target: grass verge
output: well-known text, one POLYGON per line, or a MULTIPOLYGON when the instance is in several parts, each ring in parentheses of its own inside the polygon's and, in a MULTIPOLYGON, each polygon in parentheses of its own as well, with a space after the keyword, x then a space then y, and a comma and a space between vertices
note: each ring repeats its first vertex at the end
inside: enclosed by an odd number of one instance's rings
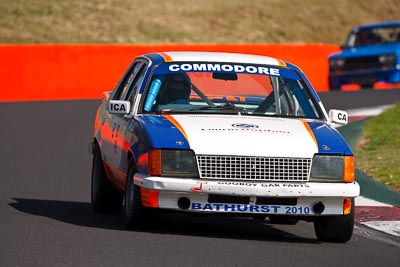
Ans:
POLYGON ((305 0, 245 0, 180 0, 158 1, 136 0, 0 0, 0 43, 7 44, 68 43, 116 43, 139 44, 178 43, 317 43, 342 44, 351 27, 363 23, 398 20, 400 12, 399 0, 337 0, 333 1, 305 0))
POLYGON ((363 135, 355 149, 355 155, 357 166, 358 168, 367 173, 383 184, 388 186, 400 193, 400 103, 387 110, 375 117, 368 119, 363 126, 363 135))

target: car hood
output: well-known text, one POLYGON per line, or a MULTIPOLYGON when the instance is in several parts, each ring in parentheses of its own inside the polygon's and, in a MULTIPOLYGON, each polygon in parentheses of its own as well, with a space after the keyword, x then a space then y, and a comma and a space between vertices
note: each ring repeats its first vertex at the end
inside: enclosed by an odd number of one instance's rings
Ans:
POLYGON ((400 54, 400 43, 393 43, 389 44, 385 44, 373 45, 365 46, 354 48, 350 48, 346 49, 339 53, 336 53, 330 56, 331 59, 336 58, 348 58, 357 57, 376 56, 384 54, 400 54))
POLYGON ((151 139, 153 147, 158 148, 193 149, 197 155, 235 155, 250 156, 311 158, 316 153, 351 154, 350 148, 338 132, 328 126, 325 122, 294 119, 262 117, 219 115, 164 115, 160 116, 148 116, 144 122, 151 139))

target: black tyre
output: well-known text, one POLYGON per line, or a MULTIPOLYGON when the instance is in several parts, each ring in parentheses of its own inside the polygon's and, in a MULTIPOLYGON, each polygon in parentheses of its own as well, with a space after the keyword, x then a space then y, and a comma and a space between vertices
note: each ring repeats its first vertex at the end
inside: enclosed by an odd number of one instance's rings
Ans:
POLYGON ((158 209, 152 208, 147 208, 142 205, 141 197, 140 192, 140 187, 134 184, 133 180, 135 172, 134 168, 130 168, 128 175, 126 184, 126 188, 124 198, 124 209, 123 213, 126 226, 130 228, 142 228, 146 226, 149 226, 159 221, 159 216, 158 209))
POLYGON ((321 217, 317 218, 314 222, 314 228, 316 236, 319 241, 329 242, 344 243, 351 239, 354 227, 354 213, 355 208, 354 203, 354 198, 352 201, 352 209, 349 215, 331 216, 321 217))
POLYGON ((99 212, 116 213, 120 211, 122 206, 122 199, 123 194, 117 189, 112 185, 105 172, 100 150, 97 146, 94 151, 92 168, 91 189, 91 201, 92 207, 95 212, 99 212))

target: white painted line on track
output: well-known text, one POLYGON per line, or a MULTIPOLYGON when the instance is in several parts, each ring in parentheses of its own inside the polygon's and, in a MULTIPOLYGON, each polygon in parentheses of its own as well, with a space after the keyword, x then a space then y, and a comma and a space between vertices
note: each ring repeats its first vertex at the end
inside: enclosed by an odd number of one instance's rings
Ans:
POLYGON ((370 239, 376 240, 384 243, 390 245, 400 248, 400 242, 397 240, 392 239, 397 237, 392 237, 388 238, 387 236, 383 236, 381 232, 380 234, 381 231, 375 231, 374 229, 370 229, 366 227, 361 227, 357 225, 355 225, 354 228, 354 233, 361 235, 370 239))
POLYGON ((356 206, 382 206, 391 207, 392 205, 387 204, 380 202, 367 198, 360 196, 356 198, 355 201, 356 206))
MULTIPOLYGON (((400 237, 400 221, 396 220, 393 221, 385 220, 376 221, 378 220, 372 220, 370 221, 364 221, 358 222, 361 224, 378 231, 386 233, 390 235, 400 237)), ((356 207, 394 207, 391 205, 387 204, 377 201, 360 196, 361 197, 357 197, 355 201, 356 207)))
POLYGON ((400 238, 400 221, 370 221, 366 222, 362 222, 362 224, 374 229, 396 236, 399 236, 400 238))

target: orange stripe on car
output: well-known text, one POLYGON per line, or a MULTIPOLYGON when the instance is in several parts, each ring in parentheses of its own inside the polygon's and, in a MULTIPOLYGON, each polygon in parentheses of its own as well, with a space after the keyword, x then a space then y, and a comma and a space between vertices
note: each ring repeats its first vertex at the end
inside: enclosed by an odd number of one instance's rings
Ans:
POLYGON ((171 56, 165 53, 159 53, 159 55, 163 57, 166 63, 167 62, 172 62, 173 61, 171 56))
POLYGON ((285 61, 277 59, 279 60, 277 60, 279 65, 279 66, 286 67, 287 66, 285 61))
POLYGON ((318 145, 318 143, 312 130, 309 124, 307 124, 309 123, 303 120, 301 120, 301 121, 309 133, 310 135, 313 139, 316 145, 317 147, 318 145))
POLYGON ((102 102, 107 102, 109 100, 111 93, 111 91, 105 91, 103 92, 102 93, 102 102))
POLYGON ((187 135, 186 133, 180 124, 170 115, 164 115, 164 117, 172 123, 182 134, 185 138, 189 145, 189 140, 187 135))

